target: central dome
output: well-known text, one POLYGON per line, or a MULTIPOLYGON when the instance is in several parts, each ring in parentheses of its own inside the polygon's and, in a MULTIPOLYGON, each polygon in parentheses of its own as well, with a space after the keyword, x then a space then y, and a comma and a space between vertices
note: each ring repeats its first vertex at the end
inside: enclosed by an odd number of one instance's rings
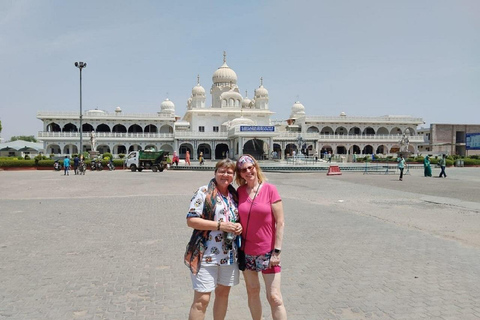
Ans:
POLYGON ((226 54, 224 51, 224 54, 223 65, 216 70, 213 75, 212 78, 213 83, 231 83, 236 84, 237 82, 237 76, 235 72, 226 64, 226 54))

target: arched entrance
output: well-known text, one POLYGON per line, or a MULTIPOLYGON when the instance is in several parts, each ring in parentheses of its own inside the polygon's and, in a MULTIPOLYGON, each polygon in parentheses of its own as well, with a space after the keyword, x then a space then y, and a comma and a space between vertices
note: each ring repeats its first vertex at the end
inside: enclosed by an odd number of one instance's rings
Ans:
POLYGON ((227 144, 221 143, 222 144, 217 144, 217 145, 215 149, 215 159, 223 159, 231 156, 229 154, 229 149, 227 144))
POLYGON ((179 148, 179 156, 181 159, 185 159, 187 150, 188 150, 191 156, 190 157, 192 158, 193 151, 193 147, 192 145, 188 143, 183 143, 185 144, 181 144, 179 148))
POLYGON ((243 150, 243 154, 249 154, 253 156, 254 158, 262 160, 264 157, 268 152, 268 148, 269 147, 265 148, 266 144, 263 140, 254 138, 254 139, 247 141, 244 145, 243 150))
POLYGON ((296 144, 292 143, 287 145, 285 149, 285 157, 293 156, 293 152, 294 150, 297 154, 298 149, 296 144))
POLYGON ((209 145, 204 143, 199 145, 197 151, 197 159, 199 155, 202 151, 204 159, 211 159, 211 149, 209 145))

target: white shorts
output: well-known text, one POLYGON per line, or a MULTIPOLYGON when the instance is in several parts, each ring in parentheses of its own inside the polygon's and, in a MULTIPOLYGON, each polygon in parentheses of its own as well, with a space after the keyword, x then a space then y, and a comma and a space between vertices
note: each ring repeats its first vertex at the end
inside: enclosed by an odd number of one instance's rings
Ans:
POLYGON ((195 275, 191 274, 193 289, 198 292, 210 292, 214 291, 218 284, 225 286, 233 286, 239 284, 239 274, 238 263, 233 263, 235 264, 222 266, 214 265, 201 265, 199 272, 195 275))

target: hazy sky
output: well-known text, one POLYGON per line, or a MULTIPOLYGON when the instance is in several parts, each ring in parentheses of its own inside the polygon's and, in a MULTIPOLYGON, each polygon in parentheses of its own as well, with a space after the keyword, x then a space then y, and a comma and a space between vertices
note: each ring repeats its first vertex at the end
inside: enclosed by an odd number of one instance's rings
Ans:
MULTIPOLYGON (((351 0, 199 1, 128 1, 0 0, 0 117, 3 127, 2 137, 6 140, 15 135, 37 135, 43 125, 36 117, 37 111, 79 111, 79 71, 74 65, 75 61, 88 62, 83 72, 83 110, 98 108, 112 113, 117 105, 126 113, 153 113, 159 111, 161 102, 167 97, 176 104, 176 114, 183 116, 189 96, 199 73, 201 83, 208 93, 211 86, 213 72, 222 65, 223 51, 227 51, 227 64, 238 74, 238 84, 243 95, 246 89, 250 99, 262 76, 270 97, 270 109, 275 112, 273 119, 287 119, 294 102, 298 99, 305 105, 307 115, 338 115, 342 111, 355 116, 410 115, 423 118, 426 123, 480 123, 480 0, 351 0)), ((212 102, 208 94, 207 105, 212 102)))

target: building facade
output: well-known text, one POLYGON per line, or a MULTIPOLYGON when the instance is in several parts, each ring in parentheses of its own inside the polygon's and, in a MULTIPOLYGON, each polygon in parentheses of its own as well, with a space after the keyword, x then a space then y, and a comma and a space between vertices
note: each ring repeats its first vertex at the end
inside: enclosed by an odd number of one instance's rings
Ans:
POLYGON ((424 143, 419 146, 419 152, 436 155, 444 154, 465 156, 472 155, 476 155, 480 154, 480 148, 473 146, 469 147, 467 142, 468 136, 477 134, 480 135, 480 125, 466 124, 431 124, 429 128, 422 128, 418 130, 419 134, 424 136, 424 143))
POLYGON ((400 139, 409 140, 408 150, 413 153, 418 153, 418 145, 424 142, 424 137, 417 134, 417 127, 423 123, 423 119, 407 116, 353 117, 342 112, 338 117, 314 116, 307 116, 305 107, 298 101, 292 105, 289 119, 281 120, 272 120, 274 112, 270 111, 268 90, 264 87, 262 78, 252 97, 242 95, 237 84, 237 74, 226 64, 226 57, 224 53, 223 64, 214 72, 210 89, 211 105, 207 106, 207 94, 198 77, 196 86, 192 88, 191 95, 187 102, 187 109, 183 117, 177 116, 175 104, 167 99, 161 103, 159 112, 155 114, 125 114, 118 106, 114 112, 99 110, 88 110, 82 114, 83 123, 81 131, 79 112, 38 112, 37 116, 43 123, 43 130, 37 135, 44 143, 45 153, 68 155, 80 152, 80 130, 82 133, 83 151, 92 150, 91 135, 94 134, 96 150, 100 153, 109 152, 116 155, 142 149, 163 149, 171 152, 177 151, 182 159, 188 150, 195 160, 201 152, 206 159, 237 158, 246 152, 260 159, 278 158, 282 159, 296 152, 321 155, 326 152, 350 157, 354 154, 368 154, 395 155, 400 147, 400 139))

